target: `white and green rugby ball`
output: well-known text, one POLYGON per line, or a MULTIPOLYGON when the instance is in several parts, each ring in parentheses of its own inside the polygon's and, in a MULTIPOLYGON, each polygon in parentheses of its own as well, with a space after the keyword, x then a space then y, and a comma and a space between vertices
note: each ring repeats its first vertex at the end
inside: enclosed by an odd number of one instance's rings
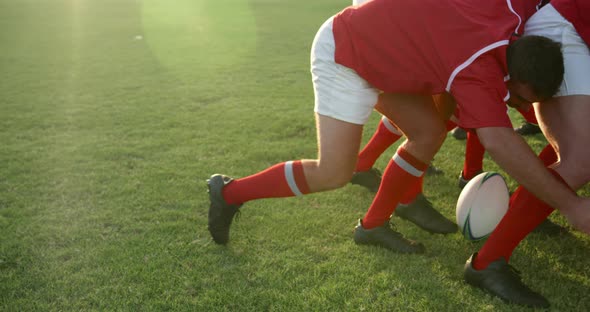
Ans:
POLYGON ((472 241, 482 240, 489 236, 499 223, 508 210, 509 202, 509 192, 505 180, 499 173, 493 172, 483 172, 470 180, 463 189, 458 199, 456 209, 456 221, 464 237, 472 241))

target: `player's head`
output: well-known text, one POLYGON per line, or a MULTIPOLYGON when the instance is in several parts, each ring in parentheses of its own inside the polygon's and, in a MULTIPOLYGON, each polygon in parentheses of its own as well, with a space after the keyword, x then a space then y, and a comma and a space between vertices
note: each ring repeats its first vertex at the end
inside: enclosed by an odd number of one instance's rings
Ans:
POLYGON ((510 44, 507 51, 507 63, 510 79, 514 83, 527 85, 536 96, 536 100, 539 101, 551 98, 557 93, 562 82, 564 73, 563 56, 561 50, 561 44, 545 37, 532 35, 522 37, 510 44))

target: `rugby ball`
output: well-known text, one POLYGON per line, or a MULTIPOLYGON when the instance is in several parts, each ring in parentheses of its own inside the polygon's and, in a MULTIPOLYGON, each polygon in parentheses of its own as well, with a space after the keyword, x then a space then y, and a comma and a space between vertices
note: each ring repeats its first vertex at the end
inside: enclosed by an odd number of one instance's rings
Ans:
POLYGON ((509 202, 509 192, 503 176, 495 172, 483 172, 470 180, 465 186, 461 192, 457 202, 456 211, 456 221, 464 237, 472 241, 481 240, 488 237, 496 227, 508 210, 509 202))

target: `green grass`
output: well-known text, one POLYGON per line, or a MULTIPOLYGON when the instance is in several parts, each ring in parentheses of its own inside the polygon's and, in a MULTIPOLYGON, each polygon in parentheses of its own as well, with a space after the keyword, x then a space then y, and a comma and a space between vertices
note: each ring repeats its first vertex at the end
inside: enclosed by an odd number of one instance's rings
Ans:
MULTIPOLYGON (((372 201, 371 194, 356 186, 300 198, 262 200, 246 204, 241 217, 232 228, 232 241, 226 248, 213 244, 206 229, 208 202, 205 179, 219 171, 239 178, 285 160, 315 157, 316 149, 311 82, 309 72, 309 50, 316 30, 325 19, 349 3, 340 1, 234 0, 142 0, 0 0, 0 311, 61 310, 184 311, 508 311, 525 309, 505 304, 463 284, 461 276, 463 263, 482 243, 469 243, 459 235, 432 236, 403 221, 397 222, 401 232, 426 244, 428 251, 424 256, 402 256, 376 248, 355 246, 351 238, 352 229, 372 201)), ((523 242, 514 255, 513 264, 522 270, 525 281, 547 296, 556 311, 590 310, 588 264, 590 240, 576 231, 550 240, 534 234, 523 242)), ((434 161, 446 173, 426 180, 426 193, 448 218, 453 216, 464 143, 450 138, 434 161)), ((366 128, 364 141, 368 140, 380 116, 374 115, 366 128)), ((537 152, 544 144, 542 136, 528 139, 537 152)), ((383 169, 394 146, 377 163, 383 169)), ((499 170, 487 157, 485 169, 499 170)), ((565 224, 564 218, 555 214, 554 221, 565 224)))

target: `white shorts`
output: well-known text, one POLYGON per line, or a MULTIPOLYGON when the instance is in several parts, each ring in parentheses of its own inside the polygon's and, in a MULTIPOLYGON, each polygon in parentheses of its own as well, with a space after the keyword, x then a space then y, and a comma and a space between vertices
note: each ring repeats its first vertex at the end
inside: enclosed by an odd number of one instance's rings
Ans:
POLYGON ((319 114, 351 123, 363 125, 366 123, 377 102, 379 91, 373 87, 353 70, 336 63, 334 58, 335 50, 335 46, 334 37, 332 31, 332 18, 329 18, 320 28, 315 37, 311 50, 311 71, 315 97, 315 106, 314 111, 319 114))
POLYGON ((525 26, 525 35, 537 35, 549 38, 562 44, 562 50, 564 58, 564 80, 556 96, 579 95, 590 95, 590 52, 587 44, 581 38, 571 23, 564 18, 551 4, 547 4, 531 17, 527 22, 525 26))

